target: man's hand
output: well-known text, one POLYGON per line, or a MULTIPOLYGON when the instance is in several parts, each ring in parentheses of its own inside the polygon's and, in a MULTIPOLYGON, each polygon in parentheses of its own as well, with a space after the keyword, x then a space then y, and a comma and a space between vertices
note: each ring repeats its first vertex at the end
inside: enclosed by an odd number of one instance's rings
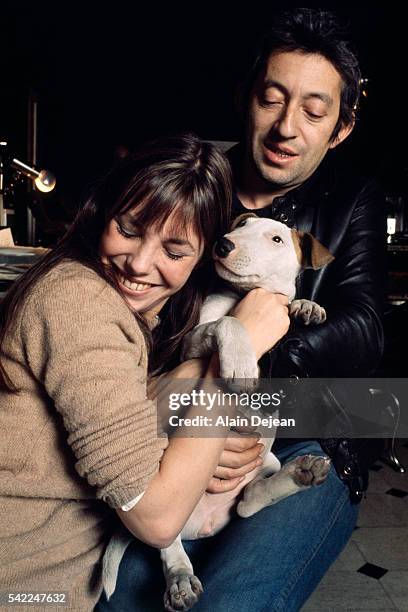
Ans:
POLYGON ((259 438, 259 434, 245 435, 241 435, 235 432, 231 432, 231 434, 226 440, 224 450, 221 454, 219 462, 214 474, 210 481, 206 490, 211 493, 221 493, 233 490, 237 486, 242 482, 246 474, 250 472, 256 467, 262 464, 263 460, 260 456, 264 449, 264 445, 258 442, 259 438))

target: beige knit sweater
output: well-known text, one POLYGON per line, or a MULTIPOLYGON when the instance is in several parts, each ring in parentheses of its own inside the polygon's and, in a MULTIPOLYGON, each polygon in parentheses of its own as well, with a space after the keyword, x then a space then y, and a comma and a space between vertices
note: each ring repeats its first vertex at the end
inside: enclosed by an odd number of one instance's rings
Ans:
MULTIPOLYGON (((141 493, 156 472, 167 440, 157 436, 156 407, 146 396, 147 355, 144 339, 133 315, 117 292, 91 270, 76 262, 63 262, 46 274, 28 295, 7 337, 4 348, 6 370, 20 391, 17 395, 0 391, 0 591, 68 592, 69 605, 58 610, 91 611, 101 595, 100 562, 116 518, 113 508, 118 508, 141 493)), ((52 605, 35 607, 29 605, 16 610, 58 609, 52 605)))

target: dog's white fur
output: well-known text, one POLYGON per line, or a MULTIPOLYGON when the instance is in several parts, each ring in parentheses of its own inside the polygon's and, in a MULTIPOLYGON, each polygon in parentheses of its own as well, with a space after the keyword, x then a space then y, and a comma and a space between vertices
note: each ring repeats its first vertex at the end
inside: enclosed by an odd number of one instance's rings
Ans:
MULTIPOLYGON (((215 264, 218 275, 228 283, 229 287, 209 296, 204 302, 198 326, 186 336, 183 353, 184 359, 207 356, 217 350, 220 356, 220 376, 239 386, 249 380, 249 387, 258 376, 258 366, 245 330, 238 320, 227 315, 244 293, 256 287, 261 287, 271 292, 284 294, 294 299, 296 277, 303 266, 321 267, 333 259, 327 250, 311 236, 291 229, 279 222, 246 214, 234 221, 231 232, 223 237, 235 247, 223 257, 214 251, 215 264)), ((164 599, 165 610, 189 610, 201 595, 202 587, 182 546, 181 539, 195 539, 214 535, 228 523, 232 509, 241 490, 245 489, 243 499, 238 503, 237 512, 242 517, 250 516, 261 509, 297 492, 323 482, 329 470, 329 460, 324 457, 305 456, 296 458, 281 468, 279 460, 270 452, 276 431, 260 427, 261 439, 265 446, 262 466, 247 474, 243 482, 231 492, 216 495, 205 492, 179 536, 171 546, 160 551, 167 587, 164 599)), ((114 592, 120 560, 132 538, 124 529, 111 539, 103 560, 103 582, 107 598, 114 592)), ((295 300, 290 305, 291 314, 302 319, 306 323, 322 323, 326 317, 324 310, 315 303, 304 300, 295 300)))

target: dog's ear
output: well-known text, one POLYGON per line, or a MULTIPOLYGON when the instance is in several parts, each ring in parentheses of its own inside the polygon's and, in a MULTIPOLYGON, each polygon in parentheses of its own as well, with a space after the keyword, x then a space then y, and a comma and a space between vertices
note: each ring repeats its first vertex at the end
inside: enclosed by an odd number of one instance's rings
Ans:
POLYGON ((308 232, 298 231, 292 228, 292 236, 297 256, 302 268, 310 268, 317 270, 334 260, 334 256, 313 236, 308 232))
POLYGON ((233 231, 241 222, 247 218, 258 218, 256 214, 252 213, 244 213, 235 218, 231 225, 230 231, 233 231))

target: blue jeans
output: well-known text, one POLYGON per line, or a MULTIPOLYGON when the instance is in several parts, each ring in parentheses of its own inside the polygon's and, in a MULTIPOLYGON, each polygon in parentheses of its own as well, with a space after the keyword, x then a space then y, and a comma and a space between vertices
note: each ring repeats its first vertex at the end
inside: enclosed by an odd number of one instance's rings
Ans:
MULTIPOLYGON (((204 588, 204 592, 193 612, 290 612, 299 610, 348 541, 355 525, 358 513, 358 506, 350 504, 348 489, 338 478, 332 466, 325 484, 298 493, 245 519, 236 516, 220 533, 210 538, 184 542, 185 549, 204 588)), ((121 562, 116 590, 108 603, 103 593, 95 612, 162 612, 165 586, 159 554, 157 550, 135 540, 128 548, 121 562)), ((305 441, 283 448, 277 456, 283 463, 305 453, 324 454, 318 442, 305 441)))

